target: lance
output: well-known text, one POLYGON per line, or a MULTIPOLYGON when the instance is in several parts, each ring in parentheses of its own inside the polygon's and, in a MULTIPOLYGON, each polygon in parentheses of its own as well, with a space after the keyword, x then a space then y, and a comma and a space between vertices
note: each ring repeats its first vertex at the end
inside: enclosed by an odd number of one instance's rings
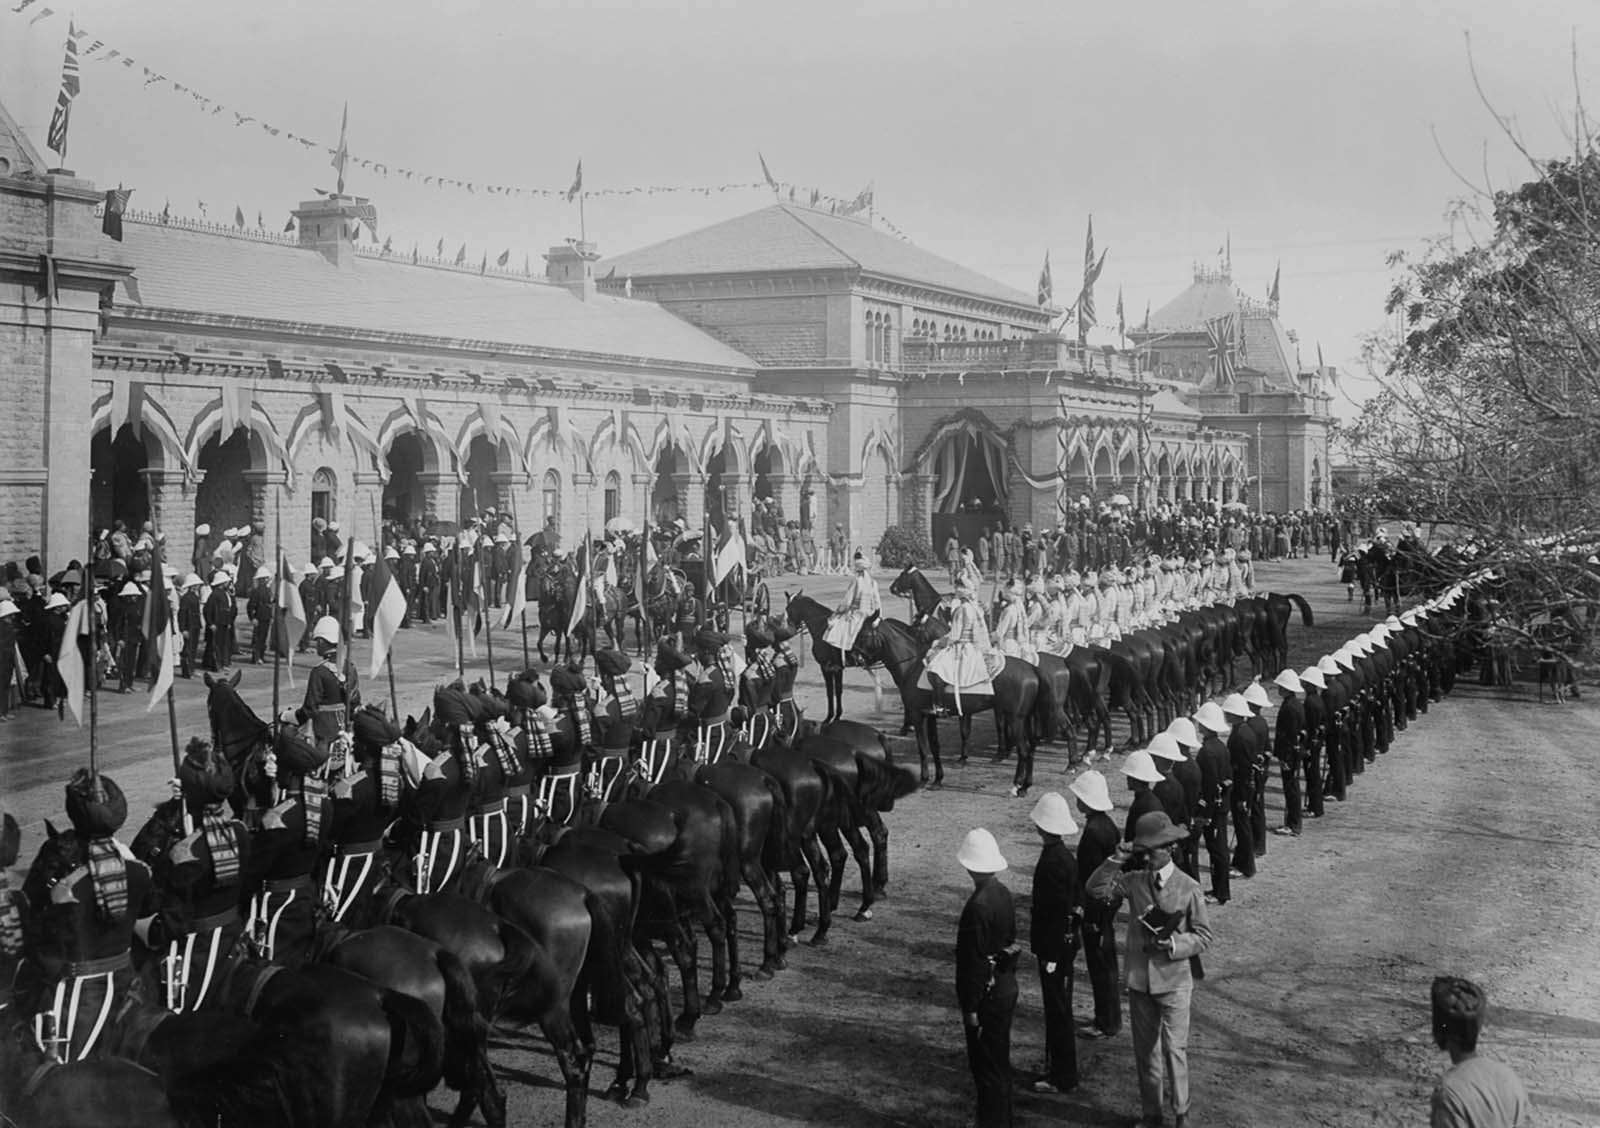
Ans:
POLYGON ((522 586, 513 592, 513 603, 517 602, 517 594, 520 593, 525 608, 520 612, 520 627, 524 670, 531 666, 528 647, 525 603, 528 578, 528 571, 531 566, 531 559, 524 554, 529 550, 521 535, 521 527, 517 512, 515 487, 510 492, 510 502, 514 534, 517 538, 517 557, 523 565, 514 582, 522 586))
MULTIPOLYGON (((398 640, 398 632, 391 640, 385 655, 385 661, 391 708, 391 718, 397 725, 399 722, 395 677, 392 665, 393 644, 398 640)), ((375 498, 369 495, 369 505, 372 515, 375 541, 379 542, 378 547, 380 554, 384 551, 383 541, 384 537, 383 531, 378 522, 375 498)), ((397 578, 391 577, 391 582, 398 582, 397 578)))
POLYGON ((279 645, 285 633, 282 618, 281 595, 283 560, 281 521, 281 487, 275 487, 274 507, 275 511, 274 544, 276 555, 273 571, 273 582, 272 636, 273 660, 272 710, 273 725, 277 724, 280 711, 280 683, 283 647, 279 645))
MULTIPOLYGON (((169 726, 169 732, 174 773, 174 779, 178 776, 181 763, 175 703, 172 686, 169 684, 165 694, 169 726)), ((154 539, 153 552, 152 580, 159 576, 164 598, 166 587, 160 535, 159 534, 154 539)), ((157 644, 156 649, 160 656, 158 660, 169 663, 173 655, 169 653, 161 653, 161 648, 157 644)), ((169 637, 173 634, 171 622, 166 629, 169 637)), ((187 816, 184 822, 187 828, 187 816)))
MULTIPOLYGON (((483 539, 481 537, 476 551, 481 564, 478 569, 478 591, 480 611, 484 624, 489 681, 491 690, 495 689, 495 678, 493 648, 493 618, 488 603, 488 592, 484 590, 487 583, 487 577, 481 562, 483 551, 483 539)), ((494 559, 492 541, 489 549, 491 561, 494 559)))
POLYGON ((89 766, 92 783, 98 783, 97 717, 98 713, 98 640, 96 622, 96 610, 97 596, 94 573, 95 553, 95 539, 91 522, 88 554, 85 558, 84 573, 84 587, 89 630, 89 653, 87 673, 88 678, 90 711, 89 766))

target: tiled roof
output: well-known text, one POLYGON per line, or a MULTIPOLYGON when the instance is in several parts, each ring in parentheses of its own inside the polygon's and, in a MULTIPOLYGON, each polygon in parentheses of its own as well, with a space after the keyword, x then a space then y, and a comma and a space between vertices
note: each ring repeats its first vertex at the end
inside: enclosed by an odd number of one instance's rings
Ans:
POLYGON ((407 259, 358 256, 350 266, 340 270, 316 251, 270 238, 239 236, 143 221, 125 225, 125 250, 136 267, 137 306, 199 314, 503 344, 507 346, 636 358, 708 367, 754 369, 756 362, 655 304, 601 293, 583 300, 565 288, 539 279, 511 278, 411 264, 407 259))
POLYGON ((1161 307, 1151 315, 1149 327, 1151 333, 1169 333, 1189 331, 1205 332, 1206 322, 1240 310, 1240 298, 1231 281, 1221 277, 1213 276, 1197 280, 1175 298, 1161 307))
POLYGON ((849 269, 1036 310, 1036 297, 882 232, 860 219, 839 216, 781 203, 609 259, 600 265, 602 275, 615 268, 618 277, 646 278, 849 269))

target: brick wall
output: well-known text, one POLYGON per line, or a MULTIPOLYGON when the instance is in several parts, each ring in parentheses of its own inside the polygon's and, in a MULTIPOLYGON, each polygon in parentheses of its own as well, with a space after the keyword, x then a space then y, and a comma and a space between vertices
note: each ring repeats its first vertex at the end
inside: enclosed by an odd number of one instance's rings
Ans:
POLYGON ((668 309, 764 364, 815 363, 829 358, 828 322, 828 302, 824 296, 774 296, 741 298, 737 300, 673 300, 665 304, 668 309))

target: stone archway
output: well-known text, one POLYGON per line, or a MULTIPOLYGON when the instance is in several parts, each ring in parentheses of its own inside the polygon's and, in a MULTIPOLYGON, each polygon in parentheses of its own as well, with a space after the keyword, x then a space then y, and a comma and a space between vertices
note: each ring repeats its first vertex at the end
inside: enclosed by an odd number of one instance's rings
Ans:
POLYGON ((90 493, 90 514, 93 528, 110 528, 114 520, 121 520, 129 529, 136 530, 153 517, 150 501, 147 471, 162 464, 160 448, 147 431, 142 438, 135 436, 130 425, 123 424, 113 437, 110 427, 103 427, 94 434, 90 447, 91 482, 90 493))
POLYGON ((383 490, 382 508, 384 519, 395 519, 405 523, 432 516, 427 510, 424 477, 438 474, 437 460, 432 444, 415 430, 404 432, 395 437, 385 456, 390 474, 383 490))
POLYGON ((220 432, 211 436, 200 448, 195 467, 204 475, 195 494, 195 519, 197 524, 209 524, 215 534, 222 528, 251 524, 254 502, 249 473, 266 469, 265 455, 252 432, 240 427, 224 438, 220 432))
POLYGON ((500 507, 499 490, 495 477, 500 468, 500 455, 499 444, 480 434, 472 437, 462 469, 464 483, 460 488, 458 510, 462 524, 492 507, 498 511, 500 507))
POLYGON ((687 519, 687 502, 684 491, 690 471, 688 460, 682 451, 674 444, 668 442, 657 457, 650 494, 651 523, 658 526, 669 525, 681 517, 687 519))

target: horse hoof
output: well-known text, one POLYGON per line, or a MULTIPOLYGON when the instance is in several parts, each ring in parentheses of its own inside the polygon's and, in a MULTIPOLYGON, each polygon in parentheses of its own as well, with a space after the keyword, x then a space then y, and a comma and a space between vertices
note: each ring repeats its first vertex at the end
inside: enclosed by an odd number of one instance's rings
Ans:
POLYGON ((813 947, 827 946, 829 939, 826 934, 820 932, 811 938, 809 945, 813 947))
POLYGON ((929 790, 935 790, 942 789, 943 783, 943 776, 941 775, 934 780, 929 786, 929 790))
POLYGON ((767 964, 764 964, 751 974, 751 978, 759 982, 770 981, 773 977, 773 972, 767 964))
POLYGON ((854 919, 858 922, 867 922, 873 920, 873 912, 869 909, 862 909, 856 913, 854 919))
POLYGON ((664 1081, 677 1079, 691 1075, 692 1070, 667 1059, 660 1061, 654 1062, 652 1070, 654 1079, 658 1081, 664 1081))
POLYGON ((609 1086, 606 1092, 606 1099, 615 1100, 622 1107, 627 1107, 629 1095, 627 1085, 619 1081, 609 1086))
POLYGON ((621 1102, 624 1108, 637 1108, 647 1106, 650 1102, 650 1097, 647 1091, 637 1090, 628 1095, 626 1099, 621 1102))
POLYGON ((734 1002, 743 1000, 742 989, 736 985, 730 985, 724 992, 722 998, 724 1002, 734 1002))
MULTIPOLYGON (((695 1028, 695 1019, 679 1018, 674 1025, 677 1040, 688 1042, 694 1041, 696 1037, 695 1028)), ((657 1076, 661 1076, 658 1071, 657 1076)))
POLYGON ((957 760, 958 765, 964 766, 967 762, 967 757, 965 754, 961 754, 957 760))
POLYGON ((772 957, 763 964, 760 970, 768 975, 769 979, 775 973, 779 971, 786 970, 787 966, 786 960, 781 955, 772 957))
POLYGON ((721 1013, 723 1006, 721 999, 713 996, 708 996, 704 1001, 702 1005, 702 1015, 715 1015, 721 1013))
POLYGON ((872 891, 874 902, 888 900, 887 890, 885 886, 874 886, 872 891))

